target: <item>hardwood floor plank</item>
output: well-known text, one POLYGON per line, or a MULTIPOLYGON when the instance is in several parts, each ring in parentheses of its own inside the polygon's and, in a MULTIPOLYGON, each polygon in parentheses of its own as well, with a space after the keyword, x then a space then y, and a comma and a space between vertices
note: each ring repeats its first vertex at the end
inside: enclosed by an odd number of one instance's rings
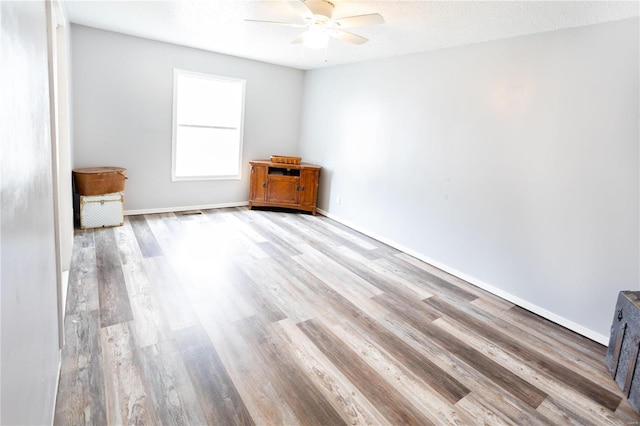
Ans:
POLYGON ((131 326, 138 347, 143 347, 156 344, 168 338, 167 331, 169 328, 164 316, 159 302, 147 277, 147 273, 142 262, 138 263, 130 263, 123 266, 123 273, 129 296, 129 299, 134 321, 131 326))
POLYGON ((352 244, 340 244, 347 246, 354 244, 360 248, 369 251, 369 252, 377 250, 385 245, 362 234, 340 225, 336 222, 324 220, 318 220, 317 216, 303 215, 299 215, 295 218, 307 224, 311 224, 316 229, 324 229, 324 233, 332 238, 334 237, 339 237, 338 242, 347 240, 352 244))
POLYGON ((312 343, 292 321, 286 319, 274 324, 274 330, 286 345, 300 367, 341 416, 346 424, 379 425, 386 424, 387 420, 378 410, 346 376, 312 343))
POLYGON ((164 257, 152 257, 144 259, 144 268, 147 272, 149 281, 154 295, 159 304, 171 330, 176 330, 197 324, 197 319, 190 301, 181 285, 180 281, 164 257))
POLYGON ((271 221, 264 218, 264 215, 260 214, 256 214, 252 211, 244 210, 238 214, 242 217, 249 217, 252 219, 251 226, 256 232, 264 237, 265 241, 257 244, 263 244, 268 243, 278 247, 282 250, 289 256, 299 255, 301 253, 296 247, 301 241, 291 234, 285 231, 281 228, 277 226, 271 221))
POLYGON ((199 258, 203 256, 208 249, 221 257, 230 259, 237 256, 248 255, 255 259, 264 259, 268 257, 260 248, 259 243, 267 241, 262 236, 258 234, 248 225, 242 222, 231 213, 223 213, 224 222, 216 223, 204 219, 197 221, 174 223, 169 223, 174 236, 182 245, 185 250, 194 247, 200 251, 199 258))
POLYGON ((245 271, 237 267, 235 268, 238 286, 244 290, 243 295, 247 300, 250 300, 255 308, 256 315, 268 322, 276 322, 286 318, 287 316, 270 297, 265 285, 261 282, 256 282, 250 278, 245 271))
MULTIPOLYGON (((535 383, 538 388, 549 395, 555 394, 556 400, 562 403, 564 413, 580 413, 580 417, 589 419, 588 423, 606 420, 606 416, 602 416, 604 410, 602 406, 591 400, 555 378, 533 368, 526 363, 495 345, 487 342, 478 335, 447 318, 440 318, 435 324, 457 338, 465 342, 479 352, 489 357, 528 382, 535 383)), ((536 410, 548 416, 553 416, 559 414, 555 411, 542 409, 538 406, 536 410)))
POLYGON ((341 247, 330 249, 320 244, 312 243, 309 245, 332 261, 342 266, 378 289, 382 292, 395 294, 410 299, 421 299, 432 296, 432 294, 424 291, 419 287, 409 283, 405 289, 405 284, 409 282, 391 274, 387 273, 387 270, 381 267, 376 263, 365 258, 345 247, 341 247))
POLYGON ((139 349, 142 370, 147 392, 156 411, 163 424, 176 425, 203 425, 207 422, 176 343, 173 339, 139 349))
MULTIPOLYGON (((377 308, 371 308, 372 300, 368 299, 366 303, 360 299, 352 304, 348 300, 352 294, 344 291, 342 287, 331 282, 332 276, 324 276, 324 280, 314 279, 298 271, 295 275, 302 279, 305 284, 312 285, 317 294, 324 294, 325 305, 323 310, 326 314, 350 321, 358 326, 364 335, 370 336, 373 342, 382 347, 396 358, 402 361, 409 369, 414 374, 436 389, 447 400, 454 403, 468 393, 468 389, 459 382, 452 379, 449 375, 378 324, 371 317, 364 315, 362 310, 358 309, 356 303, 364 304, 367 312, 375 312, 377 316, 386 315, 386 311, 381 311, 377 308)), ((319 274, 319 270, 310 263, 303 263, 305 267, 312 269, 319 274)))
POLYGON ((361 265, 362 268, 375 272, 382 280, 384 284, 378 287, 386 292, 395 293, 402 293, 403 296, 413 299, 424 299, 433 296, 433 293, 425 289, 425 287, 416 284, 412 281, 403 278, 393 273, 393 272, 374 261, 358 254, 345 247, 338 247, 335 251, 336 257, 344 258, 347 263, 361 265))
POLYGON ((306 215, 295 215, 290 218, 291 222, 306 225, 306 229, 311 228, 331 241, 336 245, 348 248, 358 253, 367 258, 378 258, 379 252, 373 252, 373 250, 377 248, 377 247, 361 240, 349 234, 347 234, 334 230, 329 229, 325 226, 322 226, 320 221, 312 219, 305 220, 306 215), (375 256, 371 256, 372 251, 375 256))
POLYGON ((101 327, 105 327, 124 322, 131 321, 133 317, 129 300, 125 281, 121 266, 114 234, 112 228, 95 229, 96 268, 98 281, 98 292, 100 311, 101 327))
POLYGON ((440 313, 425 306, 422 300, 418 301, 411 299, 404 298, 395 294, 388 293, 374 297, 377 302, 388 307, 389 310, 395 313, 405 321, 411 324, 413 322, 417 323, 426 322, 431 322, 441 317, 440 313))
POLYGON ((176 255, 176 251, 180 249, 179 243, 172 232, 167 223, 172 222, 178 222, 179 220, 172 214, 163 214, 159 215, 153 215, 145 216, 145 219, 148 226, 156 241, 165 257, 170 259, 176 255))
POLYGON ((569 409, 566 405, 561 402, 557 402, 553 397, 547 397, 537 409, 537 411, 544 415, 556 424, 582 426, 595 426, 603 424, 617 424, 613 423, 607 422, 602 419, 595 423, 581 412, 569 409))
POLYGON ((382 291, 362 279, 319 253, 306 247, 304 250, 305 254, 301 256, 294 256, 292 259, 322 281, 325 285, 329 286, 356 306, 376 317, 385 315, 386 311, 376 304, 371 301, 371 297, 382 293, 382 291))
POLYGON ((410 404, 374 370, 361 360, 359 356, 347 347, 334 335, 315 320, 310 320, 297 325, 301 330, 348 379, 353 382, 388 420, 392 424, 404 424, 427 425, 434 423, 417 410, 414 406, 410 404))
MULTIPOLYGON (((389 255, 399 253, 398 250, 382 242, 351 228, 344 224, 323 216, 315 216, 305 215, 300 218, 307 220, 317 220, 321 225, 338 233, 347 234, 365 243, 375 247, 372 251, 381 250, 389 255)), ((346 234, 344 238, 350 238, 346 236, 346 234)))
POLYGON ((224 313, 211 308, 208 303, 196 303, 194 307, 205 331, 210 340, 216 349, 224 365, 256 424, 263 425, 279 424, 288 425, 297 423, 296 417, 292 409, 276 390, 274 384, 270 382, 265 374, 263 365, 247 343, 238 332, 235 325, 226 317, 224 313))
POLYGON ((518 424, 510 419, 505 418, 495 411, 492 407, 487 404, 483 400, 476 397, 475 394, 469 394, 456 403, 456 407, 465 411, 471 415, 475 424, 479 424, 496 426, 501 425, 510 425, 517 426, 518 424))
POLYGON ((474 303, 482 300, 487 304, 493 305, 492 309, 502 310, 506 310, 514 306, 513 303, 492 294, 466 281, 405 253, 400 252, 394 255, 395 259, 400 259, 415 266, 420 269, 428 273, 479 297, 471 302, 474 303))
MULTIPOLYGON (((328 283, 317 277, 297 262, 291 262, 291 258, 284 256, 282 252, 269 245, 262 245, 271 257, 281 265, 286 265, 286 272, 289 277, 288 283, 296 289, 296 293, 310 308, 313 312, 313 316, 322 315, 339 315, 344 310, 350 310, 355 308, 355 304, 341 294, 339 285, 337 290, 332 287, 332 279, 328 283), (324 303, 316 303, 320 299, 324 303)), ((381 311, 380 307, 364 299, 363 303, 372 307, 373 312, 369 311, 370 315, 374 313, 379 316, 386 314, 386 311, 381 311)))
POLYGON ((611 421, 618 422, 622 422, 623 424, 630 425, 640 424, 640 417, 631 406, 627 400, 623 399, 621 403, 614 413, 615 417, 611 421))
POLYGON ((232 321, 252 316, 257 314, 257 309, 268 308, 255 302, 248 286, 250 280, 228 259, 214 256, 207 262, 210 269, 198 270, 198 265, 182 264, 178 271, 182 288, 191 304, 206 301, 217 309, 223 310, 232 321))
MULTIPOLYGON (((507 391, 501 386, 472 365, 463 362, 454 354, 437 344, 430 338, 392 314, 384 319, 383 323, 386 328, 401 338, 411 346, 462 383, 468 386, 475 398, 473 401, 479 400, 481 404, 488 407, 502 418, 517 424, 540 424, 545 425, 550 423, 548 419, 541 415, 529 405, 507 391)), ((467 401, 461 408, 462 409, 472 402, 467 401)))
POLYGON ((211 343, 206 333, 199 325, 175 331, 175 337, 184 363, 194 388, 196 396, 205 417, 207 424, 228 425, 251 425, 255 423, 227 372, 217 352, 211 343))
POLYGON ((322 241, 324 244, 338 246, 339 244, 322 233, 308 227, 304 227, 297 223, 292 222, 290 215, 272 212, 264 216, 271 221, 282 230, 282 232, 292 235, 299 239, 301 244, 307 244, 314 241, 318 242, 322 241))
POLYGON ((443 297, 447 297, 453 300, 461 300, 469 302, 475 300, 478 296, 467 291, 436 276, 431 274, 416 266, 400 259, 395 256, 391 256, 383 259, 376 260, 377 263, 393 272, 393 273, 422 286, 428 291, 433 294, 437 294, 443 297))
POLYGON ((224 213, 224 209, 219 209, 216 208, 212 209, 202 209, 201 212, 205 215, 208 220, 214 223, 223 223, 224 221, 223 215, 224 213))
POLYGON ((487 312, 493 316, 498 317, 511 308, 511 306, 505 307, 505 304, 501 303, 496 303, 491 299, 480 297, 476 299, 469 303, 477 307, 481 310, 487 312))
POLYGON ((238 217, 238 212, 235 210, 233 210, 229 212, 229 214, 225 215, 225 222, 231 224, 239 230, 251 241, 255 243, 259 243, 267 241, 265 237, 259 233, 249 224, 238 217))
POLYGON ((269 304, 274 305, 289 318, 296 322, 304 321, 317 315, 313 305, 309 303, 307 298, 299 297, 300 293, 297 288, 291 285, 289 279, 285 270, 277 265, 273 260, 265 259, 258 262, 250 263, 245 262, 245 265, 242 270, 254 283, 262 289, 262 293, 269 302, 269 304))
POLYGON ((288 352, 283 344, 275 333, 270 332, 269 328, 259 321, 258 317, 252 317, 238 322, 236 326, 239 332, 247 342, 264 367, 264 374, 268 375, 270 382, 274 384, 277 391, 293 410, 299 423, 304 424, 329 424, 336 425, 344 423, 341 417, 309 378, 304 374, 288 352))
POLYGON ((145 258, 163 255, 162 250, 158 244, 146 221, 145 217, 141 215, 128 216, 129 222, 135 235, 140 251, 145 258))
POLYGON ((124 266, 130 263, 138 263, 142 261, 143 256, 137 241, 135 235, 128 217, 125 217, 123 226, 112 228, 115 235, 121 263, 124 266))
POLYGON ((277 245, 273 244, 268 241, 258 244, 262 251, 266 254, 271 258, 282 264, 285 259, 288 263, 292 257, 286 249, 277 245))
POLYGON ((581 359, 588 359, 591 367, 599 372, 604 372, 608 371, 602 361, 606 355, 606 347, 598 343, 570 331, 563 327, 558 326, 552 322, 522 308, 517 306, 514 306, 503 313, 502 318, 518 326, 552 339, 551 344, 570 348, 575 352, 580 354, 581 359))
POLYGON ((148 398, 145 390, 134 340, 127 321, 100 329, 103 363, 106 377, 111 378, 105 382, 107 424, 113 425, 126 424, 152 425, 158 423, 155 411, 148 398))
POLYGON ((359 333, 365 336, 378 346, 382 348, 397 360, 401 362, 405 367, 431 387, 448 401, 453 404, 469 393, 469 389, 435 364, 385 328, 372 318, 354 308, 350 311, 343 311, 340 318, 357 326, 359 333))
MULTIPOLYGON (((466 412, 456 409, 451 397, 451 389, 438 381, 438 375, 432 373, 445 371, 434 366, 429 358, 429 364, 423 366, 426 372, 415 365, 407 365, 405 358, 404 351, 393 351, 370 338, 367 333, 354 324, 348 321, 337 321, 332 318, 320 318, 319 321, 353 352, 357 353, 362 360, 377 372, 388 384, 394 388, 412 405, 431 421, 438 424, 456 425, 473 423, 472 419, 466 412)), ((449 383, 455 380, 447 376, 449 383)))
POLYGON ((519 335, 526 334, 528 337, 527 341, 529 346, 533 349, 543 354, 547 352, 547 348, 554 347, 555 349, 554 353, 561 356, 562 364, 615 394, 619 389, 614 381, 602 380, 602 378, 610 374, 606 366, 603 362, 604 354, 600 358, 591 356, 578 349, 569 341, 558 341, 553 333, 545 333, 535 322, 523 321, 519 319, 514 320, 509 310, 501 312, 496 316, 494 313, 495 323, 509 331, 507 334, 514 335, 519 335))
POLYGON ((53 424, 61 425, 72 424, 107 424, 106 409, 104 368, 101 354, 100 333, 100 323, 98 309, 87 312, 68 314, 65 320, 66 343, 62 351, 62 357, 57 405, 53 424))
MULTIPOLYGON (((536 387, 511 372, 488 357, 469 346, 464 342, 445 332, 429 322, 425 322, 423 317, 412 311, 400 309, 383 298, 376 299, 401 319, 423 334, 431 341, 453 354, 461 360, 470 365, 498 384, 506 391, 517 397, 535 409, 544 399, 547 395, 536 387)), ((432 298, 424 300, 425 304, 432 298)))
POLYGON ((92 231, 82 233, 76 232, 74 238, 74 248, 72 253, 71 264, 75 266, 69 270, 68 287, 66 309, 68 315, 76 314, 93 311, 99 311, 99 301, 98 280, 96 264, 96 255, 94 241, 94 235, 92 231))
POLYGON ((616 409, 621 400, 620 396, 594 383, 577 373, 542 354, 530 349, 525 345, 506 334, 498 332, 490 326, 479 320, 477 316, 472 316, 436 297, 423 301, 443 314, 455 319, 486 339, 492 342, 531 364, 535 365, 536 369, 559 379, 577 392, 586 396, 612 411, 616 409))
MULTIPOLYGON (((409 369, 414 374, 430 385, 435 386, 436 391, 453 404, 469 392, 464 385, 454 380, 446 373, 385 329, 372 318, 366 315, 345 297, 339 293, 340 288, 334 289, 331 284, 296 270, 296 276, 301 279, 307 285, 311 285, 316 294, 323 295, 324 302, 323 309, 324 314, 344 320, 356 325, 362 334, 368 336, 373 342, 386 350, 397 359, 402 361, 409 369)), ((379 312, 374 308, 369 308, 367 312, 379 312)), ((381 311, 378 315, 382 316, 385 311, 381 311)))

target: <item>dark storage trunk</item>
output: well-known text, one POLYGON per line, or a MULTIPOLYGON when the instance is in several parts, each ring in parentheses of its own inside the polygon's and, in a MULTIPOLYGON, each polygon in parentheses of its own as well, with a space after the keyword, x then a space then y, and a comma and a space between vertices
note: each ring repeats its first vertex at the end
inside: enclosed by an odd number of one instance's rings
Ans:
POLYGON ((613 377, 635 411, 640 413, 640 372, 638 366, 638 355, 640 344, 640 292, 623 291, 619 294, 612 324, 610 340, 606 357, 606 363, 613 377))

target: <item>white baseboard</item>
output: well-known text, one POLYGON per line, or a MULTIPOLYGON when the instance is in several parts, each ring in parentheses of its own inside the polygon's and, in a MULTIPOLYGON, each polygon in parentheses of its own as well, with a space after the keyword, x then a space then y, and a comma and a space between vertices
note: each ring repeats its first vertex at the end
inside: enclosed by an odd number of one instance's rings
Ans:
POLYGON ((487 283, 461 272, 402 245, 367 230, 351 222, 333 214, 317 208, 318 213, 353 229, 379 241, 429 264, 493 294, 538 315, 603 345, 608 346, 609 341, 609 337, 593 331, 563 317, 538 306, 487 283))
POLYGON ((125 210, 123 215, 134 215, 149 214, 166 213, 187 211, 208 209, 223 208, 235 207, 248 206, 248 201, 239 202, 225 203, 205 205, 189 206, 172 207, 160 208, 144 209, 132 210, 125 210))

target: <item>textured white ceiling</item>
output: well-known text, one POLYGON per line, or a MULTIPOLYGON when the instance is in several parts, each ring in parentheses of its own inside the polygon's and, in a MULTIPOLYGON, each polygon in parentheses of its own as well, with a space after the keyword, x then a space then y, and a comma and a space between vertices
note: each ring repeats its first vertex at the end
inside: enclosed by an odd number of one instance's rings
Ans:
POLYGON ((247 22, 243 19, 286 20, 295 19, 294 9, 288 1, 230 0, 131 1, 67 1, 63 2, 71 22, 151 39, 303 69, 309 69, 431 50, 640 16, 640 3, 636 1, 384 1, 332 0, 335 5, 334 18, 369 13, 380 13, 385 19, 385 24, 355 29, 351 31, 371 40, 359 46, 332 39, 326 51, 305 49, 300 45, 292 45, 290 41, 304 30, 281 26, 247 22))

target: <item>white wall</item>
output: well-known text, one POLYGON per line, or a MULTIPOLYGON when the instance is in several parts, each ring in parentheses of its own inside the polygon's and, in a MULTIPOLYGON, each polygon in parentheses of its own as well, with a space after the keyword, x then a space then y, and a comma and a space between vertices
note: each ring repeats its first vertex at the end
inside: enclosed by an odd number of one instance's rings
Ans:
POLYGON ((382 60, 310 71, 305 75, 300 154, 308 161, 322 164, 319 206, 333 216, 406 249, 419 256, 606 344, 618 290, 639 289, 639 73, 638 18, 382 60))
POLYGON ((129 36, 81 26, 72 25, 72 54, 74 137, 74 168, 107 165, 126 167, 128 171, 125 194, 125 210, 165 209, 175 207, 211 205, 246 202, 248 198, 248 160, 268 158, 272 154, 297 155, 303 71, 129 36), (182 69, 246 79, 243 175, 241 180, 219 181, 171 182, 171 171, 173 67, 182 69))
POLYGON ((44 1, 32 2, 0 2, 0 94, 0 136, 1 144, 0 167, 0 260, 1 340, 0 344, 1 364, 1 409, 0 424, 51 424, 59 364, 54 223, 47 55, 47 25, 44 1))

